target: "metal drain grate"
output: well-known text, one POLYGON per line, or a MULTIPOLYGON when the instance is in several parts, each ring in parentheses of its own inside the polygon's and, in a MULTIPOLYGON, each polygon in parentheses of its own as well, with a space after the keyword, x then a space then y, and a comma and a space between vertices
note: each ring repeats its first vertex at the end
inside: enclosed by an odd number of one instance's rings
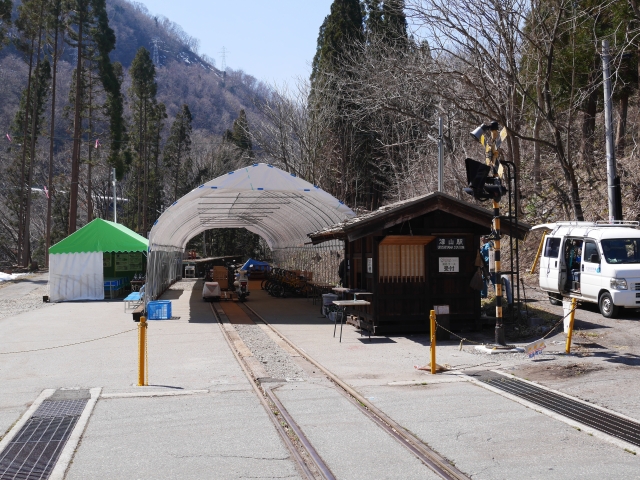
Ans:
POLYGON ((634 445, 640 446, 640 424, 610 413, 527 383, 492 372, 480 372, 471 376, 487 384, 540 406, 573 420, 634 445))
POLYGON ((47 479, 51 473, 65 444, 77 422, 90 397, 89 390, 59 391, 43 402, 36 410, 0 455, 0 480, 34 480, 47 479))

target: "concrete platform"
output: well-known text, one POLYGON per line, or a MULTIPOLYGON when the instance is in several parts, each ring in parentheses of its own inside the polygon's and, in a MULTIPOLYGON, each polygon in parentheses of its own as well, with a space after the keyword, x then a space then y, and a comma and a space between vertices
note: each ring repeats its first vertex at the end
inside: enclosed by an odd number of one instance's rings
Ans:
MULTIPOLYGON (((380 409, 472 477, 486 479, 521 478, 633 478, 640 469, 640 459, 630 453, 526 407, 470 383, 451 373, 433 375, 413 368, 429 362, 429 338, 425 335, 377 337, 370 342, 351 326, 344 326, 342 344, 333 335, 333 324, 319 315, 319 308, 306 299, 274 299, 262 292, 254 292, 248 305, 270 322, 283 334, 325 367, 344 380, 380 409)), ((486 355, 476 353, 474 347, 468 344, 460 351, 458 342, 441 342, 437 349, 437 362, 455 370, 512 369, 532 363, 521 353, 486 355)))
POLYGON ((173 289, 167 292, 166 297, 172 300, 175 320, 150 321, 148 329, 149 387, 137 387, 137 326, 123 310, 121 301, 61 303, 0 320, 0 352, 45 348, 89 340, 133 329, 129 332, 93 342, 23 354, 0 355, 0 431, 3 435, 45 388, 102 386, 105 395, 181 392, 201 389, 207 392, 180 396, 105 398, 99 399, 68 473, 68 478, 210 478, 214 471, 216 478, 246 478, 260 472, 269 477, 299 478, 295 465, 224 339, 208 305, 201 300, 201 291, 173 289))

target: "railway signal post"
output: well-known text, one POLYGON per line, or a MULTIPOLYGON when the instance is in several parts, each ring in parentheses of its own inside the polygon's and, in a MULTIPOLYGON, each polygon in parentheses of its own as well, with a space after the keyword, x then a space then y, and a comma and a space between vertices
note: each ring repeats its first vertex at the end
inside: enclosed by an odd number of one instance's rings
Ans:
POLYGON ((500 133, 498 123, 494 121, 487 125, 482 125, 470 134, 485 147, 485 164, 466 158, 467 178, 470 187, 463 189, 480 201, 492 200, 493 212, 492 231, 489 239, 493 241, 494 263, 493 273, 496 298, 496 312, 495 341, 496 347, 510 347, 506 345, 502 310, 502 289, 500 251, 501 246, 500 239, 501 235, 500 226, 500 202, 502 195, 506 193, 506 189, 502 184, 503 168, 499 160, 499 148, 507 133, 505 128, 500 133))

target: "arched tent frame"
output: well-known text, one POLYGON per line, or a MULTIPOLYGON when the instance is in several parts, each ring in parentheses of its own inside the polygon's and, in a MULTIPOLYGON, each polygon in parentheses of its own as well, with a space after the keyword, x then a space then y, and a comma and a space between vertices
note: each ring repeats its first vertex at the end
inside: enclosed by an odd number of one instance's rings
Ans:
POLYGON ((181 276, 183 252, 189 240, 206 230, 217 228, 245 228, 263 238, 273 252, 275 261, 281 266, 292 267, 291 258, 299 260, 297 267, 311 266, 314 259, 325 257, 325 252, 342 252, 342 241, 331 241, 331 245, 309 246, 308 234, 353 217, 353 211, 330 194, 298 177, 267 164, 259 163, 226 174, 199 186, 171 205, 154 224, 150 233, 147 278, 147 292, 149 298, 155 298, 181 276))

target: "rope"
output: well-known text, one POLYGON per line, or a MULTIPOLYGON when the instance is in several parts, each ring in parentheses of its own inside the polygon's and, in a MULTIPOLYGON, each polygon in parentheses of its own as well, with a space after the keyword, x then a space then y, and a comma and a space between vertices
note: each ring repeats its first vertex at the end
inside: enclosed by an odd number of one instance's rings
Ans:
MULTIPOLYGON (((479 345, 487 345, 486 343, 482 343, 470 340, 457 334, 438 324, 436 317, 436 330, 440 328, 456 338, 460 339, 460 344, 459 349, 461 352, 464 342, 479 345)), ((556 323, 548 332, 537 341, 543 340, 546 338, 573 312, 575 312, 576 308, 573 308, 556 323)))
POLYGON ((562 323, 563 323, 564 319, 571 315, 571 313, 575 312, 575 311, 577 307, 572 309, 553 326, 540 340, 542 340, 548 337, 551 333, 556 328, 562 323))
POLYGON ((448 368, 449 371, 453 371, 472 368, 483 366, 492 365, 498 367, 500 367, 502 364, 498 362, 483 362, 485 363, 475 364, 463 364, 448 368))
POLYGON ((460 346, 459 350, 462 350, 463 342, 474 343, 472 344, 481 345, 487 345, 484 343, 476 342, 463 337, 455 333, 440 325, 437 321, 437 315, 436 317, 436 330, 439 328, 456 337, 461 340, 460 346))
POLYGON ((0 352, 0 355, 11 354, 24 353, 42 351, 55 349, 67 347, 96 341, 116 336, 136 330, 137 328, 127 330, 110 335, 105 336, 89 340, 82 341, 63 345, 52 347, 19 351, 7 352, 0 352))

